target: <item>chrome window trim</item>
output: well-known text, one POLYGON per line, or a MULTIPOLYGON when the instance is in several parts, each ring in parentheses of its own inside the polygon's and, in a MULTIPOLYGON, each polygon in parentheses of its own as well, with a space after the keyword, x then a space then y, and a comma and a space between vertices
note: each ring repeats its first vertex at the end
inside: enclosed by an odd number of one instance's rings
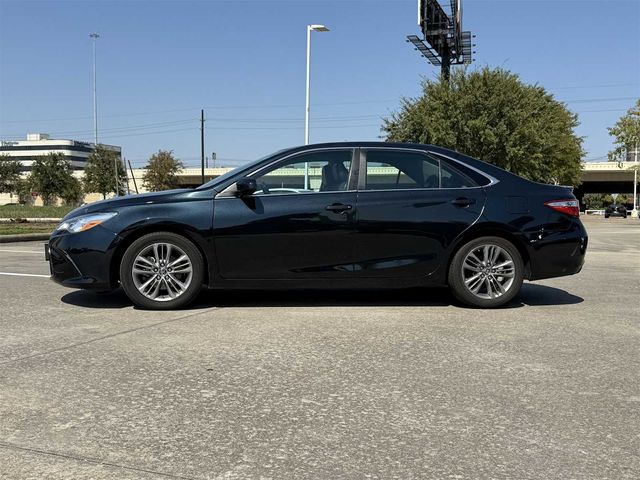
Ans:
MULTIPOLYGON (((429 150, 400 147, 362 147, 362 151, 375 150, 379 150, 406 151, 423 154, 431 154, 436 156, 435 161, 437 159, 437 155, 470 169, 491 181, 488 184, 471 187, 433 188, 382 189, 359 189, 359 192, 383 192, 406 191, 426 191, 462 190, 466 191, 485 188, 493 185, 499 182, 499 180, 484 172, 463 162, 441 153, 429 150)), ((365 170, 364 177, 366 177, 366 168, 365 170)), ((366 157, 364 162, 366 167, 366 157)))
MULTIPOLYGON (((355 164, 358 160, 355 157, 359 147, 336 147, 316 148, 295 152, 275 160, 248 173, 244 177, 251 178, 272 166, 285 161, 293 157, 314 152, 321 152, 334 150, 351 151, 351 163, 347 185, 350 185, 352 181, 351 177, 355 168, 355 164)), ((229 191, 235 183, 235 181, 215 195, 214 199, 223 198, 240 198, 235 195, 229 195, 229 191)), ((298 193, 276 193, 278 194, 258 195, 251 195, 250 198, 256 198, 278 196, 298 196, 302 194, 298 193)), ((315 191, 303 194, 301 195, 306 195, 322 193, 338 193, 357 192, 357 190, 342 190, 340 191, 315 191)))
POLYGON ((490 181, 487 185, 479 186, 482 188, 491 186, 499 183, 499 180, 483 171, 475 167, 469 165, 463 162, 452 157, 442 153, 429 150, 425 150, 429 153, 436 156, 439 156, 456 163, 477 173, 486 178, 490 181))

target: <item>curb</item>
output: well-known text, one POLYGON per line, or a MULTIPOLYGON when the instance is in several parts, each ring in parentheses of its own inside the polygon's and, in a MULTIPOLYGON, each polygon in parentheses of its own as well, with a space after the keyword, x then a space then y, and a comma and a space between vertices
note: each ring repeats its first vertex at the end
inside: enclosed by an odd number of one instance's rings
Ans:
POLYGON ((4 235, 0 235, 0 244, 4 243, 23 242, 33 241, 48 240, 50 236, 50 233, 34 233, 32 234, 20 234, 4 235))

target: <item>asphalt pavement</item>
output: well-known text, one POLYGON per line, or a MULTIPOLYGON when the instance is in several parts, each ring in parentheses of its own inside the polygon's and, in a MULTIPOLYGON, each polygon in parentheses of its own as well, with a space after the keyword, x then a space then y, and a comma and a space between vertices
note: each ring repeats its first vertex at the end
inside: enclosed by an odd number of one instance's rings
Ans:
POLYGON ((637 479, 640 475, 640 222, 636 219, 588 218, 584 220, 590 236, 586 265, 579 275, 525 284, 517 300, 500 310, 475 310, 459 307, 446 289, 385 290, 349 292, 207 292, 191 309, 169 312, 135 310, 120 291, 105 295, 66 289, 50 282, 41 242, 0 244, 0 478, 15 479, 566 479, 637 479))

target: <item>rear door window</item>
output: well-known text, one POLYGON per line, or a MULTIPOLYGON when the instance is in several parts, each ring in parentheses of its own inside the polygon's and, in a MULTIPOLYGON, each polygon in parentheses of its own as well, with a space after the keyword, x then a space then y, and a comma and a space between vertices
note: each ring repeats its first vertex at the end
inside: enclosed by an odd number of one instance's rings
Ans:
POLYGON ((366 150, 366 190, 434 189, 443 188, 465 188, 478 186, 475 182, 456 168, 428 155, 419 152, 396 150, 373 150, 366 150))

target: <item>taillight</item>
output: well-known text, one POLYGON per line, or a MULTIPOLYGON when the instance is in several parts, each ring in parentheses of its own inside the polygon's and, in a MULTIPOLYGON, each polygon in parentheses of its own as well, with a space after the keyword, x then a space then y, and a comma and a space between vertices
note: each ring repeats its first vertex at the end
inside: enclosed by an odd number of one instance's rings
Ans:
POLYGON ((578 200, 574 199, 564 199, 560 200, 556 200, 545 202, 545 205, 554 210, 577 218, 579 217, 579 204, 578 200))

